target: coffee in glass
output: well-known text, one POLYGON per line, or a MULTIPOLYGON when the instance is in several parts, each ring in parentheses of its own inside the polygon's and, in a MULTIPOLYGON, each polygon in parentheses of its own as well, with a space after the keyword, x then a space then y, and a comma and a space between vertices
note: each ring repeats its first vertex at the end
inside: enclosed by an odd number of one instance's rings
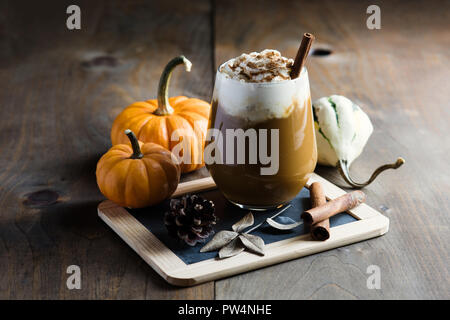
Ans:
POLYGON ((292 200, 304 186, 314 169, 317 161, 317 153, 307 69, 303 68, 299 77, 291 80, 289 73, 292 66, 292 60, 283 57, 277 50, 265 50, 259 53, 244 54, 221 65, 217 71, 209 124, 208 141, 205 150, 205 161, 208 169, 219 189, 228 200, 243 208, 254 210, 265 210, 275 208, 292 200))

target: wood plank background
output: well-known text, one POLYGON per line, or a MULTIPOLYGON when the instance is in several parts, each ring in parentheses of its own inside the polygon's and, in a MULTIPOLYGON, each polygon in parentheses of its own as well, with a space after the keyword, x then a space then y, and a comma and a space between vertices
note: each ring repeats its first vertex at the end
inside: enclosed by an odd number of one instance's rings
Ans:
MULTIPOLYGON (((0 2, 0 228, 0 299, 223 299, 408 298, 450 298, 449 173, 450 136, 449 119, 450 5, 448 1, 380 1, 382 30, 368 30, 365 25, 368 1, 189 1, 188 5, 180 1, 46 1, 35 3, 15 0, 0 2), (363 154, 352 167, 355 176, 366 178, 377 165, 403 155, 407 162, 400 170, 386 173, 366 189, 369 204, 391 218, 390 233, 379 238, 192 288, 176 288, 167 284, 96 216, 96 206, 103 198, 97 189, 94 175, 96 160, 110 147, 109 132, 114 117, 129 103, 154 96, 162 67, 173 56, 183 53, 193 62, 193 71, 188 75, 181 69, 175 71, 170 93, 210 99, 215 71, 220 63, 243 52, 275 48, 287 56, 294 56, 302 33, 307 31, 318 37, 313 49, 330 49, 331 55, 311 56, 308 62, 313 99, 336 93, 345 95, 360 104, 373 121, 375 130, 363 154), (82 30, 68 31, 65 25, 67 5, 80 4, 82 12, 82 30), (73 264, 80 265, 82 273, 82 290, 68 290, 66 268, 73 264), (371 264, 381 268, 381 290, 368 290, 366 269, 371 264)), ((318 167, 316 172, 340 185, 345 186, 334 169, 318 167)), ((183 178, 191 179, 208 174, 203 170, 183 178)))

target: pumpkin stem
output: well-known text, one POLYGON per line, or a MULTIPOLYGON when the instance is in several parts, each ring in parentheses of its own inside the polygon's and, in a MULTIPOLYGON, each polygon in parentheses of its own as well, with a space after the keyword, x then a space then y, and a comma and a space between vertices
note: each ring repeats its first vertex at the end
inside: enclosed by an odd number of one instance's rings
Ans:
POLYGON ((346 182, 354 188, 362 188, 368 185, 375 180, 378 175, 382 172, 388 169, 396 169, 403 165, 405 162, 404 158, 399 157, 395 163, 390 164, 386 164, 379 167, 373 172, 371 176, 366 182, 362 183, 355 182, 350 176, 348 164, 346 160, 340 160, 339 163, 339 172, 346 182))
POLYGON ((173 110, 169 103, 168 90, 170 80, 172 73, 176 66, 181 65, 179 64, 184 64, 187 72, 190 72, 192 63, 182 55, 172 59, 165 67, 161 76, 158 87, 158 107, 155 111, 154 114, 161 116, 171 114, 173 110))
POLYGON ((130 158, 133 159, 140 159, 143 157, 138 140, 134 133, 130 130, 128 129, 124 131, 126 132, 125 133, 128 137, 131 143, 133 153, 130 158))

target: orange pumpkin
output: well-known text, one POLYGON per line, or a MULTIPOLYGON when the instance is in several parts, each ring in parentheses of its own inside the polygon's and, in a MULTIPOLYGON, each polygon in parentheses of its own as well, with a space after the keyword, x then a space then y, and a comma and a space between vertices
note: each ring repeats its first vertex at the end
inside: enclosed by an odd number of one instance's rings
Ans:
POLYGON ((114 121, 111 132, 111 139, 113 145, 127 142, 122 130, 129 129, 135 132, 138 139, 143 142, 151 142, 156 143, 172 151, 180 159, 182 172, 189 172, 204 166, 203 152, 210 109, 210 104, 199 99, 180 96, 168 98, 168 86, 172 72, 177 65, 185 64, 186 70, 190 71, 191 63, 183 56, 179 56, 170 61, 164 70, 161 76, 158 89, 158 99, 135 102, 123 110, 114 121))
POLYGON ((126 133, 131 143, 131 148, 129 144, 119 144, 114 146, 106 153, 101 158, 97 164, 96 173, 97 183, 100 190, 104 196, 122 206, 133 208, 140 208, 156 204, 169 197, 176 189, 179 182, 181 171, 176 159, 171 152, 159 145, 152 143, 145 143, 139 142, 132 131, 126 129, 126 133))

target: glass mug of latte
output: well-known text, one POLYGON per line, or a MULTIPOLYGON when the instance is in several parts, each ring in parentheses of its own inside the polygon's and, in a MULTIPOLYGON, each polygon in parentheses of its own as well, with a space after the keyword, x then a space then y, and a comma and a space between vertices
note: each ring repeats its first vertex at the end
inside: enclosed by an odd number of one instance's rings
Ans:
POLYGON ((315 168, 317 159, 317 153, 307 69, 303 68, 298 78, 290 79, 289 72, 292 61, 283 57, 275 50, 266 50, 258 54, 243 55, 231 60, 220 66, 216 75, 205 153, 206 166, 219 189, 228 200, 242 208, 253 210, 269 210, 289 202, 294 198, 304 186, 315 168))

